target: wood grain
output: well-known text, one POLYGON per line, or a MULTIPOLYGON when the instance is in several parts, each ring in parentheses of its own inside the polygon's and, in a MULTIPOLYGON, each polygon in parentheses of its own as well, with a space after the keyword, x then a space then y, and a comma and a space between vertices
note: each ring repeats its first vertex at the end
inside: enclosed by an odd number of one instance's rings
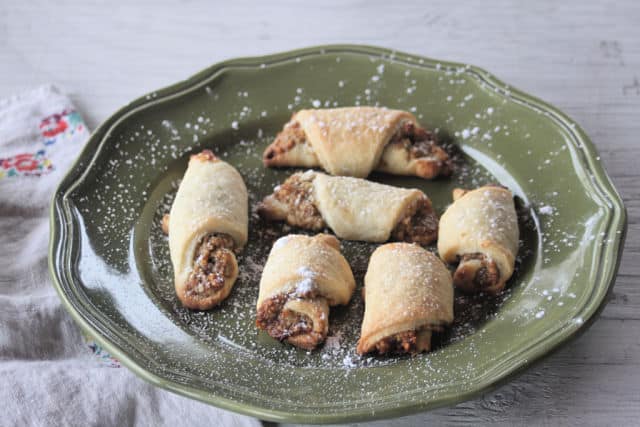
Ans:
POLYGON ((311 45, 342 42, 380 45, 427 56, 476 64, 492 71, 502 79, 561 108, 582 125, 593 140, 628 209, 629 227, 626 246, 615 288, 601 319, 583 336, 510 383, 477 400, 423 414, 397 419, 397 425, 449 424, 634 425, 640 418, 640 262, 640 142, 640 2, 622 1, 511 2, 507 0, 468 3, 448 2, 331 1, 325 2, 282 2, 236 1, 231 4, 191 0, 168 5, 149 0, 131 2, 60 0, 53 2, 40 0, 25 2, 1 2, 0 8, 0 98, 44 82, 55 82, 70 94, 93 128, 116 109, 133 98, 183 78, 215 62, 232 57, 258 55, 311 45))

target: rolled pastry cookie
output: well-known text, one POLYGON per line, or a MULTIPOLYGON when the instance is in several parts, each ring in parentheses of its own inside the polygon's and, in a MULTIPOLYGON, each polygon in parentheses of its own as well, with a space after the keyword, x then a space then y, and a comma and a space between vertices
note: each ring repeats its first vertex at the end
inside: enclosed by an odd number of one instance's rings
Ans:
POLYGON ((446 325, 453 321, 453 302, 454 294, 450 272, 438 257, 416 245, 405 243, 391 243, 380 246, 371 256, 366 274, 364 291, 365 311, 360 338, 357 347, 357 353, 363 354, 375 351, 381 354, 388 353, 417 353, 430 350, 432 332, 439 331, 446 325))
POLYGON ((208 149, 198 154, 192 155, 170 211, 168 223, 170 255, 174 270, 175 288, 178 297, 184 306, 194 309, 205 310, 215 306, 228 296, 238 275, 238 268, 235 252, 240 251, 247 241, 248 225, 248 194, 242 177, 234 167, 219 159, 208 149))
POLYGON ((417 176, 430 179, 440 175, 448 175, 452 172, 449 156, 436 142, 433 133, 421 128, 413 115, 405 111, 371 107, 348 107, 344 108, 302 110, 295 113, 270 146, 264 151, 263 160, 266 167, 279 166, 321 167, 330 174, 364 178, 374 170, 393 174, 417 176))
POLYGON ((328 332, 329 306, 348 304, 355 288, 355 281, 349 265, 340 252, 339 242, 333 235, 319 234, 313 237, 302 235, 289 235, 281 238, 275 242, 265 265, 260 282, 256 325, 274 338, 304 349, 311 350, 324 341, 328 332))
POLYGON ((506 282, 512 276, 519 243, 519 233, 517 217, 512 193, 508 189, 498 186, 485 186, 471 191, 456 189, 453 193, 454 202, 447 209, 440 219, 438 249, 441 258, 448 263, 459 263, 453 277, 454 285, 467 292, 485 292, 491 294, 496 294, 503 290, 506 282))
POLYGON ((258 212, 264 218, 275 221, 285 221, 290 225, 317 231, 327 227, 331 228, 337 236, 344 239, 374 242, 384 242, 390 239, 413 242, 427 245, 437 238, 438 219, 427 196, 419 190, 394 187, 352 177, 335 177, 310 170, 306 172, 293 174, 259 205, 258 212))

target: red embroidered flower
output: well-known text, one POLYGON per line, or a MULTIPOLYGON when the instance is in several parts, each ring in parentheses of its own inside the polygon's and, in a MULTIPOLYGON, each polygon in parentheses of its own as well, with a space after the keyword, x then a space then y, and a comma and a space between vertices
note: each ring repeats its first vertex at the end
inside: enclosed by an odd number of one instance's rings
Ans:
POLYGON ((33 154, 26 153, 24 154, 20 154, 10 158, 2 159, 2 167, 7 170, 12 168, 12 167, 21 172, 25 172, 32 171, 38 168, 39 161, 34 158, 33 154))
POLYGON ((60 114, 54 114, 43 119, 39 126, 41 130, 42 135, 47 138, 53 137, 65 131, 68 127, 67 121, 65 119, 65 115, 69 113, 65 110, 60 114))

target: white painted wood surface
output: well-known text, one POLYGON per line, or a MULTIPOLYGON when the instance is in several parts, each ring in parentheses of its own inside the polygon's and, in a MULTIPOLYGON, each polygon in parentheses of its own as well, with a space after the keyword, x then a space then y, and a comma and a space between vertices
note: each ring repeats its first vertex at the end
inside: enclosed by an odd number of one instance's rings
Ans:
POLYGON ((4 0, 0 2, 0 98, 45 82, 54 82, 69 93, 92 128, 133 98, 184 78, 217 61, 239 56, 258 55, 324 43, 361 43, 379 45, 413 53, 482 66, 509 83, 560 107, 585 128, 601 153, 602 160, 624 198, 629 214, 629 229, 625 251, 613 295, 602 316, 587 333, 507 385, 474 401, 396 420, 397 425, 450 424, 639 425, 640 419, 640 183, 640 1, 539 1, 535 2, 485 1, 463 5, 450 1, 426 2, 356 1, 302 2, 235 1, 231 4, 188 0, 169 6, 157 1, 24 1, 4 0))

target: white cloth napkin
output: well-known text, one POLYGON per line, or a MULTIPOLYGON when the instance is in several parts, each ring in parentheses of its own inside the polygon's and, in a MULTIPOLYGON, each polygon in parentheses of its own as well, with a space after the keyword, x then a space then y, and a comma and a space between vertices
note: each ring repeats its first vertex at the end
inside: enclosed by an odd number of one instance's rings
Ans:
POLYGON ((10 426, 106 426, 219 425, 248 426, 261 425, 257 420, 214 408, 156 388, 137 378, 93 342, 85 339, 63 307, 49 279, 46 260, 49 229, 48 210, 53 191, 89 135, 87 128, 68 98, 52 86, 44 86, 20 95, 0 101, 0 401, 3 407, 0 413, 0 424, 10 426))

